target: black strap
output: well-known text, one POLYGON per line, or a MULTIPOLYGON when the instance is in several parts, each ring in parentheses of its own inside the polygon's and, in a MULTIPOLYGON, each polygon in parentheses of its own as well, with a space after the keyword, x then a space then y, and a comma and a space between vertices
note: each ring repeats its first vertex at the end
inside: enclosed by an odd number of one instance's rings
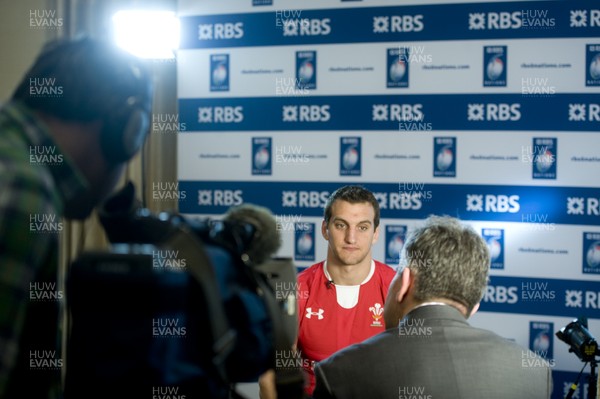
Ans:
POLYGON ((225 366, 225 361, 235 345, 236 337, 235 331, 229 328, 229 324, 226 318, 226 312, 221 300, 221 296, 218 290, 218 283, 213 269, 211 260, 208 257, 202 243, 194 237, 191 231, 181 228, 180 234, 176 234, 170 237, 165 244, 170 248, 178 248, 183 258, 189 260, 194 260, 186 262, 190 272, 200 286, 202 294, 204 293, 206 300, 206 312, 210 321, 209 325, 212 333, 213 341, 212 350, 213 362, 220 376, 224 382, 228 382, 225 366))

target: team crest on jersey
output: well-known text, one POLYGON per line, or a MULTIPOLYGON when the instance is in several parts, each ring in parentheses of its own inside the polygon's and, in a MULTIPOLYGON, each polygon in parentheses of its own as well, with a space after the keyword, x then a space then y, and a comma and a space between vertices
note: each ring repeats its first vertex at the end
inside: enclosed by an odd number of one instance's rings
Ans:
POLYGON ((325 317, 323 315, 324 313, 324 309, 319 308, 318 311, 314 312, 313 311, 311 307, 307 308, 306 309, 306 313, 305 317, 311 320, 312 316, 315 316, 319 319, 317 320, 321 320, 325 317))
POLYGON ((379 303, 375 303, 374 306, 369 307, 369 311, 372 313, 371 315, 373 319, 373 323, 370 325, 373 327, 383 327, 382 319, 383 315, 383 308, 381 304, 379 303))

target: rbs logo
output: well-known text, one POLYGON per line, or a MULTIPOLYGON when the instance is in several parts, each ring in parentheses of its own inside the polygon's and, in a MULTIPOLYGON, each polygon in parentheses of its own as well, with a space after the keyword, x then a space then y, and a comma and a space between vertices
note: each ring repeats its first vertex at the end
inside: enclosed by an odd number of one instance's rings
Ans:
POLYGON ((385 33, 408 32, 419 32, 424 29, 423 16, 421 13, 416 15, 404 15, 382 16, 377 16, 373 17, 373 33, 385 33))
POLYGON ((424 120, 423 105, 418 103, 416 104, 373 104, 372 109, 372 121, 387 121, 410 122, 419 122, 424 120))
POLYGON ((422 208, 422 193, 417 192, 413 193, 401 193, 391 192, 389 198, 389 209, 413 210, 417 210, 422 208))
POLYGON ((243 194, 242 190, 198 190, 198 206, 232 206, 239 205, 243 203, 243 194))
POLYGON ((238 39, 244 37, 243 22, 238 22, 236 23, 226 23, 204 24, 198 24, 198 40, 208 40, 231 39, 238 39))
POLYGON ((521 118, 520 103, 514 103, 510 104, 504 103, 490 103, 486 104, 476 103, 467 104, 468 121, 519 121, 521 118))
POLYGON ((550 16, 548 10, 542 9, 525 9, 525 10, 510 12, 504 11, 500 12, 474 13, 469 13, 469 30, 480 30, 484 29, 493 30, 520 29, 520 28, 529 29, 535 28, 540 29, 546 29, 556 26, 556 19, 550 16))
POLYGON ((494 29, 518 29, 522 26, 521 17, 521 11, 517 11, 513 12, 499 12, 479 13, 469 13, 469 30, 494 29))
POLYGON ((292 207, 315 208, 323 208, 326 204, 330 193, 326 191, 282 191, 282 207, 292 207))
POLYGON ((232 106, 224 106, 222 107, 217 106, 213 107, 198 107, 198 123, 238 123, 242 122, 244 118, 242 106, 230 107, 232 106))
POLYGON ((330 107, 329 105, 298 105, 300 106, 292 105, 284 105, 282 110, 283 114, 283 122, 325 122, 329 121, 331 116, 329 111, 330 107))
POLYGON ((518 299, 518 287, 514 286, 507 287, 503 286, 495 286, 487 285, 482 301, 492 303, 502 303, 513 304, 517 303, 518 299))
POLYGON ((284 36, 313 36, 322 35, 322 36, 330 34, 331 30, 330 23, 331 21, 328 17, 323 19, 289 19, 284 21, 283 24, 284 28, 283 33, 284 36))
POLYGON ((495 195, 487 194, 489 195, 467 194, 466 205, 466 211, 477 212, 512 213, 516 213, 520 210, 519 197, 518 195, 513 195, 509 196, 503 195, 495 195))

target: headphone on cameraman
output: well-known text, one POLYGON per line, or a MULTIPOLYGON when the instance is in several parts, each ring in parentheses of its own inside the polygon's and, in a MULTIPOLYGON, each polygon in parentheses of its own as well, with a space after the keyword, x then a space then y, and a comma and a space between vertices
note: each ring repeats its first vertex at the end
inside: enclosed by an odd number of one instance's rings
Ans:
MULTIPOLYGON (((113 99, 108 107, 103 120, 103 126, 101 134, 101 146, 104 156, 110 161, 116 163, 121 163, 130 160, 142 147, 149 130, 150 120, 150 98, 144 98, 138 94, 124 97, 120 95, 113 99)), ((136 66, 130 65, 132 78, 143 84, 141 72, 136 66)))

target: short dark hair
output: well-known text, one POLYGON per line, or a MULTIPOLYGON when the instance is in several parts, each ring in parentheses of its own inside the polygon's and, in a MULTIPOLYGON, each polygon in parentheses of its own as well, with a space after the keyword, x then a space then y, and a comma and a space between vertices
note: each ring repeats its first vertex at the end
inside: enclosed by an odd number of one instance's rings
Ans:
POLYGON ((45 113, 66 121, 75 122, 90 122, 110 118, 123 103, 133 96, 140 101, 149 114, 151 110, 151 82, 150 75, 142 61, 121 49, 111 42, 87 37, 81 37, 74 39, 59 39, 46 43, 42 50, 13 93, 12 99, 25 104, 28 108, 45 113), (32 86, 41 82, 50 82, 55 89, 60 87, 60 92, 51 95, 32 93, 32 86))
POLYGON ((374 218, 374 226, 376 229, 379 225, 380 219, 380 211, 379 204, 372 192, 361 186, 355 185, 348 185, 339 188, 330 195, 325 206, 324 213, 324 219, 326 223, 329 223, 332 215, 332 206, 335 201, 340 200, 348 202, 353 204, 358 203, 369 203, 373 207, 375 215, 374 218))

